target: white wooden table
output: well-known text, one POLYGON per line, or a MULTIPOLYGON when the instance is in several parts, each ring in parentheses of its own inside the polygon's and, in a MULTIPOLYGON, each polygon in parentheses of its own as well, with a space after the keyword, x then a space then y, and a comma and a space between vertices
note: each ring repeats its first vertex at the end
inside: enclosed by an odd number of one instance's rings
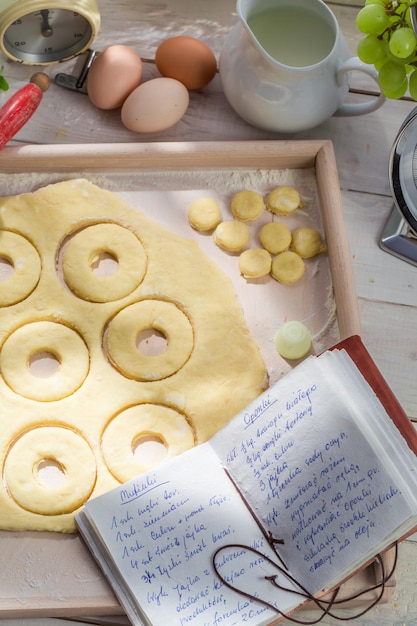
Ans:
MULTIPOLYGON (((238 118, 226 102, 218 77, 205 89, 191 94, 191 103, 183 122, 164 133, 152 135, 134 135, 122 126, 118 112, 100 112, 91 106, 86 97, 52 84, 36 114, 18 134, 12 144, 37 144, 170 141, 190 141, 298 139, 332 139, 335 148, 365 344, 412 421, 417 421, 417 268, 381 250, 378 241, 392 206, 387 172, 390 149, 401 123, 416 104, 408 100, 388 101, 379 111, 366 116, 351 118, 333 118, 315 130, 291 136, 278 135, 253 128, 238 118)), ((225 35, 236 20, 235 0, 148 0, 144 2, 129 0, 99 0, 102 26, 94 45, 96 50, 102 50, 111 44, 122 43, 133 46, 143 58, 153 59, 158 43, 171 36, 184 34, 200 38, 219 54, 225 35)), ((417 543, 408 540, 400 548, 396 593, 391 601, 377 607, 356 622, 364 626, 417 625, 416 579, 417 543)), ((354 21, 361 0, 350 2, 329 3, 337 17, 353 53, 359 36, 354 21)), ((10 94, 27 82, 35 69, 1 60, 10 86, 10 94)), ((72 622, 51 618, 2 620, 3 626, 67 626, 72 622)), ((78 73, 83 62, 79 59, 45 69, 52 79, 57 72, 78 73)), ((353 86, 359 90, 375 89, 361 78, 353 77, 353 86)), ((145 63, 145 79, 156 73, 153 63, 145 63)), ((337 624, 330 618, 325 618, 323 624, 337 624)), ((354 94, 352 98, 367 98, 362 94, 354 94)))

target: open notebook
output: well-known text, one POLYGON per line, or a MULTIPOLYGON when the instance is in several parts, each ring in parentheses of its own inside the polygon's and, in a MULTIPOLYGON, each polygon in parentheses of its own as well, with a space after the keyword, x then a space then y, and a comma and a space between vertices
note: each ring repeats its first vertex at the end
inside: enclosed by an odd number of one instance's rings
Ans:
POLYGON ((354 336, 318 357, 309 357, 249 405, 209 441, 89 502, 76 518, 79 530, 114 590, 132 623, 149 626, 231 626, 242 623, 257 626, 273 623, 305 603, 305 590, 318 596, 336 586, 417 528, 417 435, 359 338, 354 336))

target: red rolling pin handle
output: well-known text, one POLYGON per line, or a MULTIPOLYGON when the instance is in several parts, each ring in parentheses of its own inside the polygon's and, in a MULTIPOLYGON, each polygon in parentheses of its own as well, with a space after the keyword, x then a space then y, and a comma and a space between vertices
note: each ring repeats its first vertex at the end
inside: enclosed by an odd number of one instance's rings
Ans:
POLYGON ((29 83, 20 89, 6 101, 6 102, 0 109, 0 151, 8 142, 24 125, 31 117, 38 107, 42 99, 43 94, 49 87, 50 82, 48 77, 42 73, 37 73, 32 76, 29 83))

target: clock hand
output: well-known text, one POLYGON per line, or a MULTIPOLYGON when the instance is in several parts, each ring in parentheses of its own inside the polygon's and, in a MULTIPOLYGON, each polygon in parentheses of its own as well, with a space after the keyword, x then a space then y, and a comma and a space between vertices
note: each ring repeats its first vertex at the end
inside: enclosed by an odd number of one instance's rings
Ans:
POLYGON ((49 15, 50 11, 47 9, 40 11, 42 20, 41 27, 41 33, 43 37, 49 37, 53 35, 53 31, 52 27, 49 22, 49 15))

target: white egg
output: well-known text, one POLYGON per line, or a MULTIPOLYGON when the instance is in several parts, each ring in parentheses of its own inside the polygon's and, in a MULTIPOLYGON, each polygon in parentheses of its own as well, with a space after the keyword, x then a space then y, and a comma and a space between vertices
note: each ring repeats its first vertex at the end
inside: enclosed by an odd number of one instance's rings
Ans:
POLYGON ((164 77, 159 77, 141 84, 129 95, 122 106, 121 115, 122 122, 130 131, 146 133, 163 131, 177 123, 183 116, 187 110, 189 103, 189 93, 187 89, 182 83, 175 79, 164 77))

